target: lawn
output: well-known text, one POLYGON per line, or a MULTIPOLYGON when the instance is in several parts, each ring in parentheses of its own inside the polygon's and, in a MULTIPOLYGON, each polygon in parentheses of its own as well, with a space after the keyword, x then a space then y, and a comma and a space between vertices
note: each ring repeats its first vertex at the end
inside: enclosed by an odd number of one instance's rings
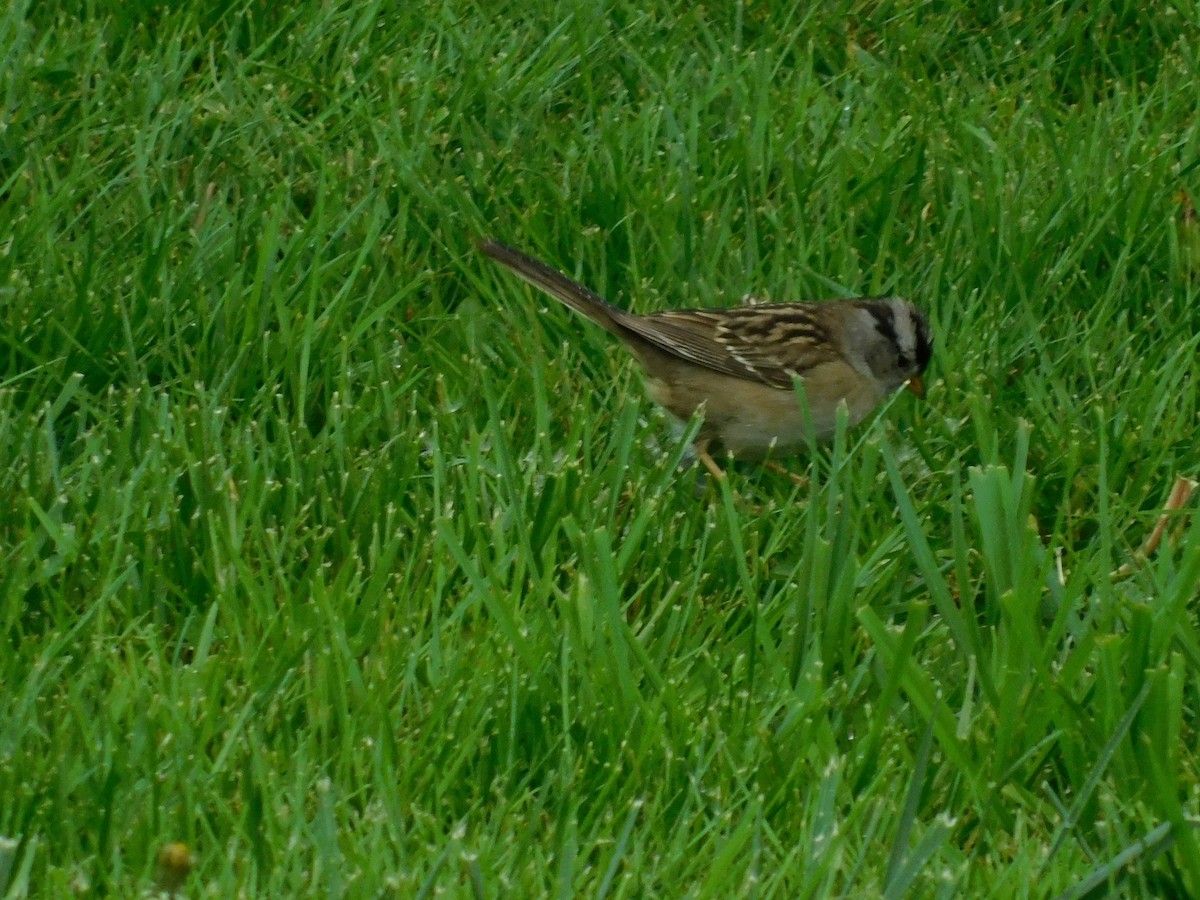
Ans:
POLYGON ((179 876, 188 895, 230 897, 1200 897, 1200 515, 1186 479, 1200 477, 1200 188, 1200 12, 1194 4, 815 3, 348 2, 14 3, 0 15, 0 897, 131 896, 179 876), (643 397, 637 365, 608 334, 524 286, 474 250, 489 235, 538 254, 630 310, 732 305, 746 294, 777 300, 902 294, 928 313, 937 339, 926 400, 899 394, 873 418, 786 464, 811 485, 741 462, 719 483, 689 463, 688 437, 643 397), (1141 553, 1168 506, 1160 544, 1141 553))

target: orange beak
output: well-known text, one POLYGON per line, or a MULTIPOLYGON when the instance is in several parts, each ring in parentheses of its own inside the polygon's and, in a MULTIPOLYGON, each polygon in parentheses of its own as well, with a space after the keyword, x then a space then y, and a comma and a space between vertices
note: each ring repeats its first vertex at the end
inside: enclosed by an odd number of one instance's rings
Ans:
POLYGON ((922 375, 917 375, 909 379, 906 385, 907 389, 918 397, 925 398, 925 388, 922 375))

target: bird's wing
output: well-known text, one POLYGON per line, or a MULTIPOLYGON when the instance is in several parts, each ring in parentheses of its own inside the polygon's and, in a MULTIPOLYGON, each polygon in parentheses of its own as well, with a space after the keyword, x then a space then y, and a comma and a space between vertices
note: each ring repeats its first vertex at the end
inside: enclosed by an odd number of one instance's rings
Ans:
POLYGON ((620 325, 664 351, 714 371, 784 389, 791 389, 793 376, 802 378, 812 368, 840 357, 832 345, 828 331, 814 312, 815 304, 789 303, 719 309, 666 311, 642 316, 624 315, 618 319, 620 325))

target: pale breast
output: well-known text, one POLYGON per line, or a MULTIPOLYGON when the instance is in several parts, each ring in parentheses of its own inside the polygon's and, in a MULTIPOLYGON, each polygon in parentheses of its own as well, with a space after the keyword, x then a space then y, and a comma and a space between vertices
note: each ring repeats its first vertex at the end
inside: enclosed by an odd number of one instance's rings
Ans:
MULTIPOLYGON (((809 440, 805 417, 795 392, 690 366, 668 373, 646 374, 647 394, 656 402, 681 419, 688 419, 697 408, 704 406, 704 432, 737 457, 758 459, 769 452, 784 454, 802 448, 809 440)), ((841 399, 847 403, 850 426, 862 421, 884 397, 878 386, 843 362, 838 361, 821 365, 810 371, 803 381, 816 440, 830 439, 836 428, 837 408, 841 399)))

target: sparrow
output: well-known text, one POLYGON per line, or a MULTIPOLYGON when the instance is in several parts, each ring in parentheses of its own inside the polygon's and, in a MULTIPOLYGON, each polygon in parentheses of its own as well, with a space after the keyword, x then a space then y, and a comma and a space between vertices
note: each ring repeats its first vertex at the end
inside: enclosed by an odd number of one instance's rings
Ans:
POLYGON ((799 450, 813 438, 826 441, 835 433, 839 404, 846 404, 850 426, 861 422, 887 397, 904 386, 923 397, 922 376, 930 362, 933 340, 927 318, 908 300, 896 297, 754 304, 725 308, 667 310, 645 314, 630 313, 538 259, 493 239, 479 241, 479 250, 526 281, 616 336, 642 364, 648 396, 681 422, 698 413, 704 419, 695 440, 696 456, 717 479, 725 476, 712 454, 725 453, 740 459, 762 459, 799 450), (807 406, 807 415, 797 396, 796 381, 802 386, 807 406))

